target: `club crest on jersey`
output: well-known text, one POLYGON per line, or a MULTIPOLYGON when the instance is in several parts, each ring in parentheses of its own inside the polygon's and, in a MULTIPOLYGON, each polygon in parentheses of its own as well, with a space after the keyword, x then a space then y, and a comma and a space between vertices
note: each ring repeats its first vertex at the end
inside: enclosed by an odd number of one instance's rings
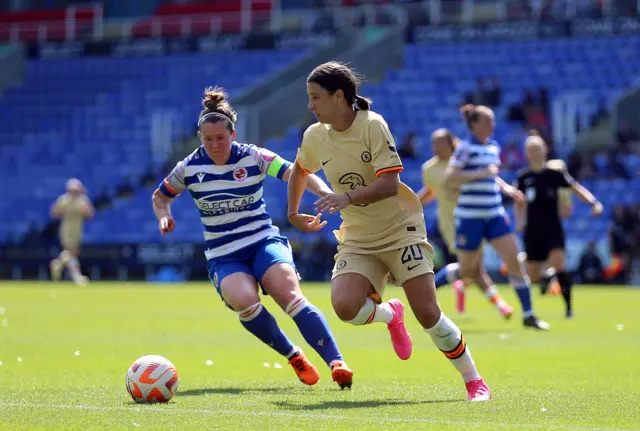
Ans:
POLYGON ((457 244, 461 245, 459 246, 464 246, 466 244, 467 240, 465 236, 463 235, 458 235, 457 238, 457 244))
POLYGON ((243 167, 239 167, 239 168, 234 169, 233 174, 234 179, 237 181, 241 182, 247 179, 248 175, 248 173, 247 169, 243 167))
POLYGON ((203 180, 205 176, 205 173, 199 172, 201 173, 197 173, 196 176, 198 179, 198 180, 200 184, 203 180))
POLYGON ((366 163, 368 163, 371 161, 372 157, 370 152, 368 151, 364 151, 361 155, 361 160, 366 163))
POLYGON ((336 268, 338 269, 342 269, 342 268, 346 267, 346 261, 342 260, 340 261, 336 264, 336 268))
POLYGON ((343 175, 338 182, 343 185, 349 185, 350 190, 354 190, 359 187, 363 187, 366 186, 364 179, 360 174, 351 172, 343 175))

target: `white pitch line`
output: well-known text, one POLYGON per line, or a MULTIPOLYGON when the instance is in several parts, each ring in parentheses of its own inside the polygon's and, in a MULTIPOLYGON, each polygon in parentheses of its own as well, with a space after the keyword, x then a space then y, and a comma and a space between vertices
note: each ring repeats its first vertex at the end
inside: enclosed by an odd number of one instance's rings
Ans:
POLYGON ((36 408, 66 410, 116 411, 126 411, 164 413, 183 413, 237 416, 304 418, 333 420, 382 422, 455 425, 478 427, 487 426, 511 428, 521 428, 588 431, 640 431, 636 429, 629 429, 594 427, 582 427, 566 425, 546 424, 489 423, 466 421, 461 421, 415 418, 356 416, 332 415, 322 414, 279 412, 268 412, 198 409, 165 408, 154 406, 102 406, 80 405, 67 405, 36 403, 0 403, 0 407, 7 408, 36 408))

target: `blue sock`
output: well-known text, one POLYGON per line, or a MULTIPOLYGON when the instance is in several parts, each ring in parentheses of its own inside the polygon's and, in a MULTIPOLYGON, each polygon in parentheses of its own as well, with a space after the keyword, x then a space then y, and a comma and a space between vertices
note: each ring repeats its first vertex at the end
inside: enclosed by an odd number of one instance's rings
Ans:
POLYGON ((284 309, 292 318, 298 327, 301 333, 309 345, 315 349, 316 351, 328 365, 337 360, 342 361, 343 359, 325 317, 319 309, 309 302, 303 297, 297 297, 284 309))
POLYGON ((524 279, 520 277, 509 276, 509 279, 517 294, 522 308, 523 313, 523 317, 526 318, 533 315, 530 284, 528 277, 524 279))
POLYGON ((436 288, 442 287, 442 286, 453 283, 454 281, 459 279, 459 263, 452 263, 447 265, 443 268, 436 274, 434 279, 436 288))
POLYGON ((274 317, 263 307, 260 302, 246 309, 238 312, 241 323, 245 328, 264 343, 271 347, 279 353, 289 359, 296 351, 295 347, 284 333, 280 329, 274 317))

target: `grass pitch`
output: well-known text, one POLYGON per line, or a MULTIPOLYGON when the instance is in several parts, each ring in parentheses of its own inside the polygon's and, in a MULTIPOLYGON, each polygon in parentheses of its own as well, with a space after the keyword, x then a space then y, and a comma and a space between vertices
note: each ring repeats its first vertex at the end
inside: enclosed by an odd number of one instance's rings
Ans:
MULTIPOLYGON (((414 342, 414 353, 409 361, 400 361, 393 353, 385 326, 380 324, 357 328, 338 321, 331 309, 326 285, 303 285, 307 297, 325 312, 346 359, 355 372, 353 390, 343 392, 330 380, 330 373, 312 349, 305 344, 292 321, 267 297, 264 302, 290 337, 306 351, 308 357, 321 369, 322 379, 314 388, 301 385, 284 359, 260 343, 241 327, 235 314, 224 307, 214 289, 205 283, 174 286, 95 283, 85 289, 63 284, 2 283, 0 295, 0 430, 47 429, 211 429, 416 430, 504 429, 585 430, 640 429, 640 316, 640 289, 623 288, 576 288, 575 320, 564 321, 562 301, 557 297, 533 297, 539 315, 554 325, 550 334, 523 329, 519 318, 505 323, 474 289, 468 294, 468 312, 457 317, 449 288, 440 289, 441 306, 462 328, 480 371, 493 390, 493 400, 486 403, 469 403, 460 377, 410 315, 406 316, 414 342), (163 354, 176 365, 180 378, 178 394, 168 405, 138 406, 129 398, 124 385, 127 368, 136 358, 146 354, 163 354)), ((518 305, 510 287, 500 289, 511 304, 518 305)), ((404 298, 400 290, 390 289, 387 294, 404 298)))

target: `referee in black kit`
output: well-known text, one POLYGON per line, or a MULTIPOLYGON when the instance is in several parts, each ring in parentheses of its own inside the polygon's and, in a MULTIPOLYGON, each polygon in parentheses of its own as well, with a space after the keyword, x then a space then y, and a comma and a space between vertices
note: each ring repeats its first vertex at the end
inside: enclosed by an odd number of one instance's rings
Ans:
POLYGON ((539 283, 541 271, 546 263, 555 269, 566 306, 566 318, 573 317, 571 298, 572 276, 565 269, 565 236, 560 217, 558 197, 559 189, 571 189, 579 198, 592 206, 594 216, 602 214, 603 206, 594 196, 567 173, 551 168, 547 165, 547 147, 544 141, 536 131, 532 131, 524 144, 529 165, 518 172, 516 187, 526 195, 525 203, 516 203, 515 210, 518 231, 524 231, 524 243, 526 255, 527 272, 535 283, 539 283))

